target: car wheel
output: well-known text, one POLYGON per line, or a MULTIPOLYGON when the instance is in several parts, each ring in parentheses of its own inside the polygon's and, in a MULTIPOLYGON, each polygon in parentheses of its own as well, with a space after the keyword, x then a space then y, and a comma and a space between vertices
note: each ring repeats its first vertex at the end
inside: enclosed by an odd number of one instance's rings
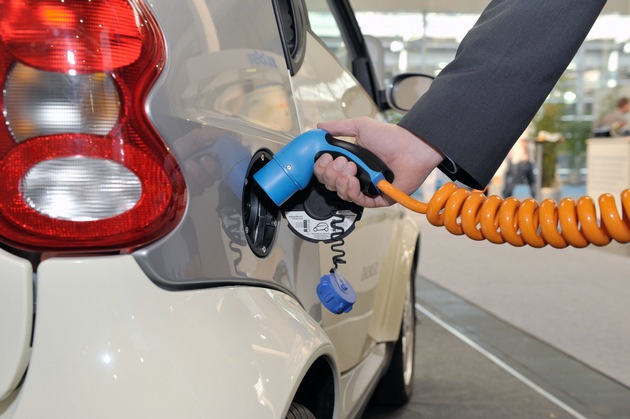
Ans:
POLYGON ((390 365, 386 373, 382 378, 376 390, 374 397, 376 402, 382 405, 394 407, 399 407, 405 404, 410 400, 413 389, 414 359, 415 353, 415 329, 416 323, 414 303, 415 300, 414 283, 413 275, 407 285, 407 288, 403 311, 401 330, 399 338, 395 345, 390 365))
POLYGON ((298 403, 293 402, 290 406, 289 410, 286 416, 286 419, 316 419, 315 415, 308 409, 304 406, 298 403))

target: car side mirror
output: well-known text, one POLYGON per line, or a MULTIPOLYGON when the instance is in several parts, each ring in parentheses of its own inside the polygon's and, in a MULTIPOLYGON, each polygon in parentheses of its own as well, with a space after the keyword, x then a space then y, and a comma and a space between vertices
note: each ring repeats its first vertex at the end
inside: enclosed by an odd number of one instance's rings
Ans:
POLYGON ((433 81, 434 77, 429 75, 417 73, 403 73, 392 78, 386 91, 387 102, 391 108, 404 113, 410 110, 412 106, 416 103, 419 98, 427 92, 433 81))

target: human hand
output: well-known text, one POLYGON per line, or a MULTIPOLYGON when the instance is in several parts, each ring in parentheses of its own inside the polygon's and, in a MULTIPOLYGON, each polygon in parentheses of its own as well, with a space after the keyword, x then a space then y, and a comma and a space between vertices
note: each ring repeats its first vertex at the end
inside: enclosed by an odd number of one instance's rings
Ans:
MULTIPOLYGON (((397 125, 380 121, 367 117, 361 117, 352 119, 319 123, 317 127, 324 130, 335 136, 356 137, 356 144, 369 150, 379 157, 393 172, 395 176, 393 185, 409 195, 417 189, 436 166, 443 160, 444 156, 438 151, 406 129, 397 125)), ((333 160, 331 154, 324 154, 315 162, 314 173, 318 180, 330 190, 335 191, 341 198, 355 203, 364 207, 381 207, 391 205, 395 202, 383 195, 373 196, 367 196, 361 192, 359 181, 356 176, 357 170, 356 164, 341 156, 333 160)))

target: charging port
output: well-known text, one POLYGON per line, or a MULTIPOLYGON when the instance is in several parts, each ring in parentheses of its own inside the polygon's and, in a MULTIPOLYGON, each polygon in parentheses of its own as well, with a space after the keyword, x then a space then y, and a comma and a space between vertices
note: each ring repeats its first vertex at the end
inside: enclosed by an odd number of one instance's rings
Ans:
POLYGON ((249 165, 246 178, 246 182, 243 191, 243 208, 242 206, 244 225, 247 241, 253 252, 259 257, 263 258, 269 254, 274 243, 280 219, 280 209, 266 194, 260 187, 252 176, 272 159, 272 153, 266 150, 261 150, 254 155, 249 165))

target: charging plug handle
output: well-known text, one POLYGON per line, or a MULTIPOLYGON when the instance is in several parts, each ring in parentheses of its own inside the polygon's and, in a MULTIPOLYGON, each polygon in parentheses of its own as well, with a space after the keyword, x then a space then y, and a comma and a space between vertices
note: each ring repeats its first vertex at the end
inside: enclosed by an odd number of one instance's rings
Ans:
POLYGON ((357 164, 357 177, 360 182, 362 192, 368 195, 379 195, 380 191, 377 187, 377 183, 383 178, 389 182, 393 182, 394 174, 383 161, 370 151, 353 143, 335 138, 331 134, 326 133, 325 138, 326 142, 332 147, 328 150, 323 150, 316 155, 314 160, 316 160, 322 155, 326 153, 330 154, 335 158, 339 156, 343 156, 357 164), (381 179, 379 175, 383 175, 381 179))
POLYGON ((357 177, 360 182, 362 191, 369 195, 376 195, 380 194, 376 184, 383 179, 392 182, 394 178, 393 172, 375 155, 368 150, 349 142, 337 139, 324 130, 316 129, 304 133, 295 138, 274 155, 273 160, 255 174, 254 178, 271 199, 279 206, 281 205, 297 191, 306 188, 309 184, 313 175, 313 165, 316 159, 326 152, 334 157, 343 156, 357 165, 357 177))

